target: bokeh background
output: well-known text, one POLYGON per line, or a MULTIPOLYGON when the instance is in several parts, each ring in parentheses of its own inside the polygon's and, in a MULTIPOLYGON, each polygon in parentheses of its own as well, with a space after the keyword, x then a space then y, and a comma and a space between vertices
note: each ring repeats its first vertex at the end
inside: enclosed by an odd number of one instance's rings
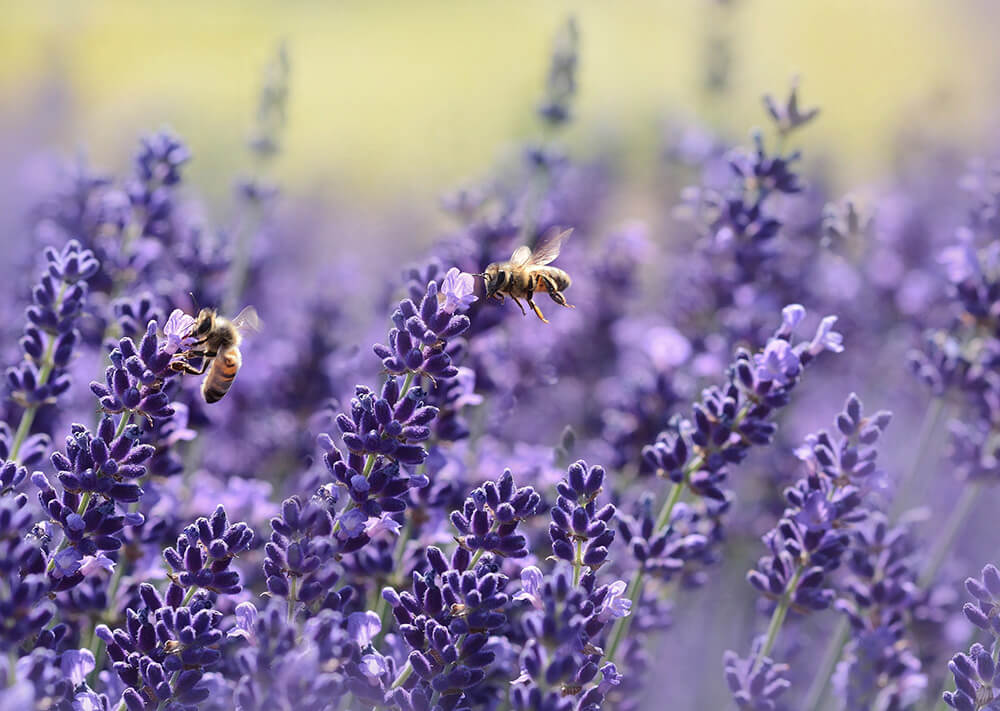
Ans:
POLYGON ((992 3, 904 0, 801 3, 785 0, 573 2, 515 3, 492 1, 263 2, 258 0, 220 0, 210 5, 162 0, 140 3, 123 1, 10 3, 0 26, 0 123, 6 140, 68 152, 85 150, 95 164, 114 168, 129 159, 131 144, 124 140, 167 125, 184 137, 195 156, 190 175, 203 191, 223 196, 230 174, 247 159, 243 149, 263 68, 279 42, 286 41, 293 66, 284 156, 273 168, 292 192, 374 209, 426 209, 422 218, 434 215, 434 197, 488 166, 538 129, 532 111, 540 93, 552 34, 568 13, 577 15, 582 37, 576 119, 564 138, 579 158, 620 145, 619 166, 631 186, 648 185, 663 142, 664 122, 670 116, 692 117, 737 136, 764 120, 758 96, 783 90, 793 75, 803 76, 805 100, 824 109, 824 117, 809 128, 810 161, 837 152, 837 181, 844 186, 880 176, 901 131, 957 135, 961 144, 976 145, 996 124, 997 63, 991 34, 1000 11, 992 3), (728 91, 706 91, 706 75, 728 56, 728 91))
MULTIPOLYGON (((936 165, 925 154, 946 149, 952 166, 995 147, 1000 67, 994 48, 1000 7, 984 0, 841 0, 825 3, 784 0, 568 2, 439 1, 279 2, 220 0, 208 3, 115 1, 7 3, 0 31, 0 247, 23 241, 26 211, 46 188, 54 163, 81 155, 92 165, 118 174, 127 170, 139 137, 166 126, 183 138, 194 158, 185 168, 185 189, 196 194, 209 222, 222 225, 232 220, 234 179, 245 174, 263 175, 282 187, 282 250, 307 252, 396 287, 401 264, 419 257, 449 223, 439 207, 442 194, 521 159, 525 144, 545 139, 537 114, 554 33, 573 14, 580 32, 579 84, 571 123, 558 135, 558 144, 573 160, 609 171, 595 235, 634 217, 643 220, 653 242, 669 239, 666 223, 685 183, 675 181, 663 156, 679 127, 695 125, 731 144, 745 143, 750 128, 766 123, 761 94, 785 95, 792 77, 800 76, 802 102, 823 109, 819 118, 793 137, 806 151, 804 174, 823 185, 825 196, 885 194, 884 185, 920 181, 936 165), (261 166, 248 149, 262 78, 280 45, 290 60, 286 125, 277 157, 261 166)), ((761 624, 744 581, 745 565, 724 569, 678 618, 658 657, 678 708, 723 708, 729 701, 719 673, 721 650, 746 643, 761 624)), ((867 374, 835 373, 826 386, 840 398, 852 387, 879 394, 879 367, 902 369, 898 357, 907 344, 880 353, 867 374)), ((909 462, 921 412, 903 412, 888 459, 909 462)), ((387 290, 372 286, 346 306, 356 321, 369 318, 387 290)), ((788 426, 796 435, 828 424, 836 398, 788 426)), ((763 551, 750 535, 729 551, 747 566, 763 551)), ((371 330, 384 332, 384 320, 343 337, 350 344, 366 343, 371 330)), ((910 405, 904 394, 891 403, 875 399, 872 407, 910 405)), ((320 270, 303 257, 302 271, 320 270)), ((281 299, 301 298, 292 287, 281 299)), ((954 632, 955 648, 968 631, 954 632)))

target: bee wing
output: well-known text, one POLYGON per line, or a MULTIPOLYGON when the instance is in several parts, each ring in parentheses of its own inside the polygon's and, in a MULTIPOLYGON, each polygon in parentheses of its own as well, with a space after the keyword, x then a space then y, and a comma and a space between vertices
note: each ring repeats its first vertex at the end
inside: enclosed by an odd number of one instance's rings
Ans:
POLYGON ((256 309, 252 306, 247 306, 238 314, 232 319, 232 323, 237 329, 243 333, 255 333, 260 331, 261 327, 261 323, 256 309))
POLYGON ((515 250, 511 256, 510 261, 512 266, 523 266, 527 264, 531 258, 532 252, 528 246, 522 245, 515 250))
POLYGON ((554 228, 544 237, 536 249, 532 253, 528 263, 535 265, 547 265, 556 259, 560 252, 562 243, 567 239, 572 232, 572 228, 558 233, 554 228))

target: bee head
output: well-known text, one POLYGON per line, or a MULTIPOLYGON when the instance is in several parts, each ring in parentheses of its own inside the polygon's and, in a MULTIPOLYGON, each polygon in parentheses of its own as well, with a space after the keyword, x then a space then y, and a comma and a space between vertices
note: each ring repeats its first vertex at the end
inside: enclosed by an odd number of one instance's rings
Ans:
POLYGON ((216 315, 216 310, 209 308, 202 308, 192 328, 192 335, 198 337, 202 337, 208 334, 214 327, 216 315))
POLYGON ((507 273, 501 269, 499 263, 494 263, 489 265, 481 276, 483 277, 486 289, 486 298, 490 298, 499 290, 500 290, 507 281, 507 273))

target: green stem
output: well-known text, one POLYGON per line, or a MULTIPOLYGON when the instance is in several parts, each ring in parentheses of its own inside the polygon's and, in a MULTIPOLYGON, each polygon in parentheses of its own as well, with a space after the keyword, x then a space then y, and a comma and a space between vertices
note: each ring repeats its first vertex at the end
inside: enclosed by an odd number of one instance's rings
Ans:
POLYGON ((908 495, 918 480, 927 451, 944 413, 944 399, 940 397, 934 397, 925 410, 912 458, 908 464, 896 488, 897 494, 891 508, 891 514, 894 519, 904 510, 909 499, 908 495))
POLYGON ((606 656, 609 661, 614 661, 616 654, 630 627, 633 614, 638 610, 638 606, 643 584, 645 570, 640 567, 637 571, 630 584, 629 598, 632 602, 630 614, 617 620, 611 634, 609 647, 607 651, 606 656))
MULTIPOLYGON (((198 586, 192 586, 188 591, 182 601, 181 607, 188 605, 188 604, 198 589, 198 586)), ((176 685, 182 670, 178 670, 173 675, 170 681, 170 685, 172 693, 176 685)), ((156 711, 160 711, 170 699, 165 699, 156 706, 156 711)))
POLYGON ((114 440, 121 436, 132 419, 133 415, 132 411, 127 411, 127 413, 123 413, 116 428, 114 435, 114 440))
POLYGON ((576 547, 573 565, 573 585, 577 586, 579 583, 583 566, 583 545, 582 540, 577 539, 576 543, 576 547))
POLYGON ((787 615, 797 585, 805 566, 799 565, 788 584, 773 613, 770 622, 764 644, 754 662, 751 673, 756 672, 759 668, 764 658, 768 656, 776 643, 778 635, 787 615))
MULTIPOLYGON (((9 461, 17 461, 20 450, 29 433, 40 404, 32 404, 23 410, 12 444, 9 456, 9 461)), ((54 368, 54 362, 53 358, 56 338, 53 334, 48 334, 48 339, 39 370, 38 379, 38 387, 47 384, 54 368)), ((67 282, 62 282, 53 307, 54 311, 58 313, 63 302, 65 292, 68 286, 67 282)))
POLYGON ((825 692, 844 646, 848 639, 850 628, 849 623, 846 617, 841 617, 827 645, 818 671, 809 689, 803 709, 819 709, 825 692))
POLYGON ((656 526, 656 532, 661 531, 669 525, 674 508, 679 501, 691 472, 695 471, 701 464, 701 459, 698 458, 692 463, 696 462, 697 466, 690 467, 690 471, 685 470, 684 479, 681 483, 676 483, 673 485, 657 519, 656 526))
POLYGON ((413 672, 413 668, 411 663, 408 660, 391 685, 392 690, 396 689, 403 685, 413 672))
MULTIPOLYGON (((680 499, 689 475, 702 465, 702 457, 697 457, 684 469, 684 478, 682 482, 673 484, 666 500, 658 516, 655 531, 659 532, 669 525, 673 511, 680 499)), ((620 645, 628 631, 632 621, 632 615, 630 614, 616 620, 610 636, 611 641, 606 656, 609 660, 613 661, 620 645)), ((645 570, 640 567, 633 576, 629 584, 629 598, 632 602, 631 610, 636 612, 641 596, 645 570)))
MULTIPOLYGON (((406 549, 406 545, 413 530, 412 518, 404 513, 405 524, 396 542, 394 557, 393 572, 398 579, 406 549)), ((387 624, 390 616, 389 605, 382 595, 380 590, 376 589, 375 593, 374 609, 380 620, 380 630, 375 640, 376 647, 381 642, 387 631, 387 624)))
POLYGON ((181 607, 187 606, 199 588, 196 586, 192 586, 188 591, 182 601, 181 607))
POLYGON ((18 660, 18 657, 16 648, 12 648, 9 652, 8 659, 8 673, 7 686, 12 687, 16 681, 16 664, 18 660))
POLYGON ((399 399, 406 395, 408 391, 412 385, 415 375, 413 372, 408 372, 404 380, 400 390, 399 399))
POLYGON ((297 590, 298 582, 297 577, 293 576, 290 583, 290 591, 288 599, 288 603, 287 618, 290 623, 294 618, 295 605, 297 601, 297 590))
POLYGON ((951 549, 955 539, 972 510, 981 493, 982 484, 976 482, 965 484, 960 497, 949 517, 941 534, 936 537, 927 563, 921 572, 917 584, 922 588, 926 588, 932 584, 941 565, 951 549))

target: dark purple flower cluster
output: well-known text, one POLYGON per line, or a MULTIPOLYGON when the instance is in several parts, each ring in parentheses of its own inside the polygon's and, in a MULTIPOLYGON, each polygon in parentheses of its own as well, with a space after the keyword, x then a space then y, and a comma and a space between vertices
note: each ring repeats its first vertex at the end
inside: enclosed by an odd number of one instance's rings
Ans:
MULTIPOLYGON (((165 380, 178 373, 170 367, 174 352, 165 343, 161 344, 157 334, 157 322, 150 321, 138 346, 129 338, 123 338, 110 353, 111 365, 106 369, 105 383, 91 382, 91 389, 98 398, 104 412, 115 414, 127 413, 129 417, 134 414, 144 417, 151 426, 156 421, 170 417, 174 411, 170 404, 170 397, 164 390, 165 380)), ((166 333, 168 338, 174 334, 166 333)))
POLYGON ((585 567, 595 572, 607 561, 609 549, 615 537, 615 531, 608 525, 616 513, 615 507, 609 503, 598 510, 595 501, 602 490, 606 471, 600 466, 588 467, 582 459, 569 467, 567 480, 557 486, 559 497, 549 513, 552 519, 549 528, 554 557, 572 563, 575 573, 575 583, 579 580, 581 570, 585 567))
POLYGON ((517 530, 520 523, 534 515, 541 501, 539 494, 531 487, 516 487, 510 470, 505 470, 495 482, 489 481, 472 491, 461 510, 451 512, 450 521, 459 534, 457 539, 462 548, 476 553, 489 552, 497 556, 519 558, 528 554, 526 537, 517 530))
POLYGON ((281 515, 271 520, 272 533, 269 541, 265 546, 265 559, 263 567, 268 592, 273 596, 287 598, 290 611, 299 603, 310 605, 327 595, 339 577, 339 572, 331 561, 337 552, 348 553, 364 546, 370 538, 363 532, 354 532, 344 526, 345 541, 334 538, 335 528, 333 515, 321 496, 314 496, 303 504, 299 498, 293 497, 284 501, 281 508, 281 515))
POLYGON ((210 518, 200 518, 184 529, 175 546, 164 549, 164 558, 172 573, 172 580, 183 589, 202 589, 225 595, 234 595, 242 590, 238 571, 231 567, 232 560, 251 547, 254 532, 244 523, 230 524, 225 508, 221 504, 210 518))
POLYGON ((27 322, 20 343, 25 359, 23 363, 6 371, 8 395, 23 409, 19 426, 7 458, 17 462, 21 447, 30 431, 38 408, 43 405, 55 403, 57 398, 69 389, 71 382, 67 367, 80 338, 76 323, 85 309, 88 292, 87 280, 95 274, 99 265, 92 252, 82 248, 79 242, 70 239, 60 251, 50 248, 45 249, 45 269, 39 283, 32 288, 32 305, 25 310, 27 322))
MULTIPOLYGON (((958 653, 949 661, 948 668, 954 679, 956 689, 945 693, 942 698, 947 705, 960 711, 973 711, 993 707, 1000 698, 1000 671, 990 649, 979 643, 974 643, 967 653, 958 653)), ((991 648, 995 649, 1000 636, 995 619, 1000 606, 1000 572, 994 565, 990 564, 983 568, 979 579, 968 577, 964 586, 976 602, 965 604, 963 611, 966 617, 975 627, 988 633, 991 639, 991 648)))
MULTIPOLYGON (((863 489, 877 470, 875 446, 892 416, 884 410, 865 418, 860 400, 852 393, 835 420, 839 434, 836 438, 824 430, 810 436, 797 453, 806 464, 807 474, 785 490, 786 507, 777 525, 762 537, 769 551, 747 575, 748 582, 763 596, 774 603, 770 626, 758 649, 745 662, 732 653, 727 653, 726 664, 731 688, 738 703, 747 708, 769 708, 777 691, 784 689, 785 684, 775 685, 760 673, 776 642, 787 615, 792 610, 802 614, 826 609, 833 604, 836 594, 831 577, 847 556, 853 531, 869 518, 870 510, 864 506, 863 489)), ((855 550, 852 558, 855 569, 873 575, 863 547, 855 550)), ((850 589, 866 608, 874 603, 865 596, 864 578, 855 582, 850 589)), ((855 653, 870 640, 862 634, 852 645, 850 653, 855 653)), ((892 582, 880 582, 878 593, 868 589, 869 594, 890 595, 884 588, 892 582)), ((887 614, 886 627, 894 621, 887 614)), ((862 621, 861 633, 868 628, 862 621)))
POLYGON ((97 629, 97 635, 105 644, 115 672, 125 685, 122 699, 129 711, 144 711, 151 708, 173 709, 177 711, 195 711, 212 692, 203 679, 205 672, 218 664, 222 655, 219 646, 224 636, 219 626, 223 614, 199 602, 189 607, 181 597, 182 589, 174 586, 164 600, 151 585, 142 585, 140 590, 143 606, 142 612, 126 611, 126 627, 112 630, 102 624, 97 629))
POLYGON ((432 382, 456 377, 458 373, 445 349, 448 341, 461 335, 469 329, 470 323, 468 316, 454 313, 459 304, 453 302, 450 293, 438 291, 437 282, 430 282, 418 306, 410 299, 403 299, 391 316, 395 327, 389 331, 388 346, 379 344, 374 347, 374 351, 389 374, 426 377, 432 382))

